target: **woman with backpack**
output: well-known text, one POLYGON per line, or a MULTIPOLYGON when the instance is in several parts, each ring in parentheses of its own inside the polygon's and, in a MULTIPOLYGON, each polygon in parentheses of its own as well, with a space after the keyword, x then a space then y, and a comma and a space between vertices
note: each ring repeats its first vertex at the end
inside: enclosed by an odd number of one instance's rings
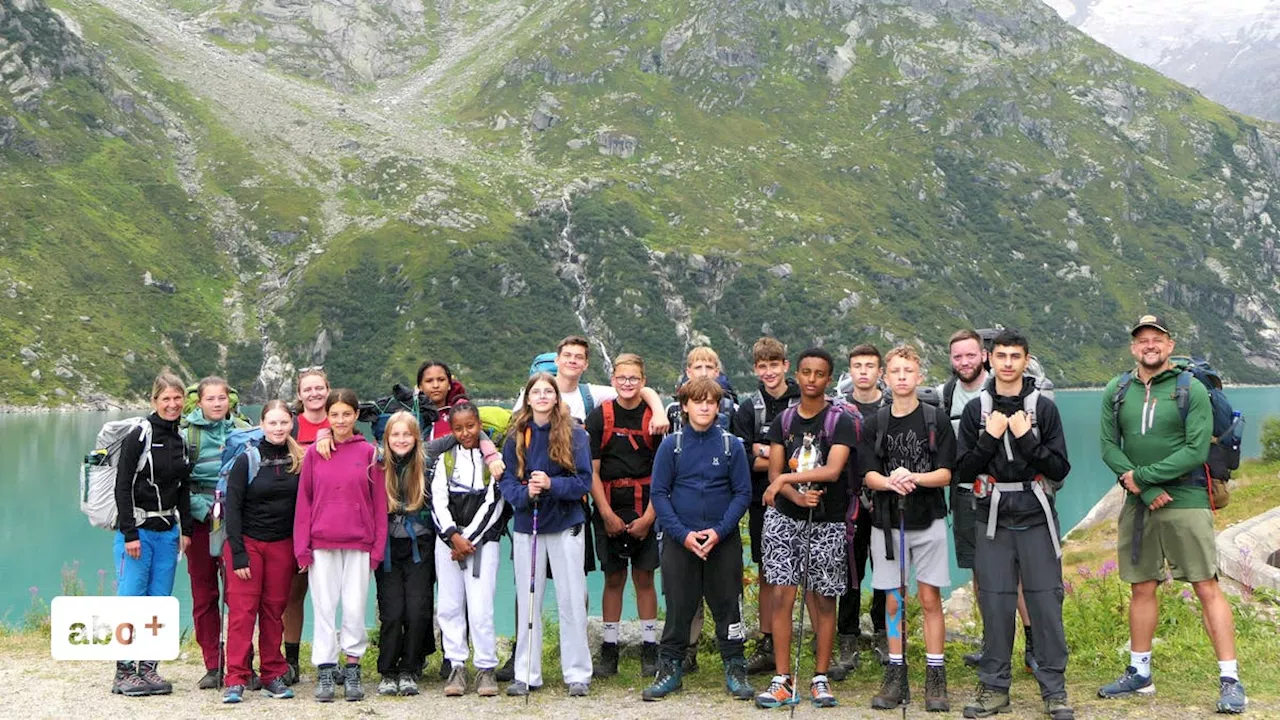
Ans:
MULTIPOLYGON (((316 366, 299 369, 296 393, 297 398, 296 413, 292 435, 304 451, 316 442, 318 433, 328 431, 329 426, 325 405, 330 389, 324 367, 316 366)), ((307 576, 300 572, 295 575, 292 583, 289 600, 284 612, 284 654, 288 668, 283 681, 288 685, 292 685, 298 681, 300 673, 299 652, 305 613, 305 600, 307 592, 307 576)))
POLYGON ((250 443, 234 461, 227 476, 224 506, 227 546, 222 558, 226 566, 228 619, 226 650, 226 685, 223 703, 239 703, 252 676, 252 642, 256 624, 259 634, 259 653, 264 695, 279 699, 293 698, 293 692, 282 680, 288 669, 281 651, 282 619, 297 568, 292 549, 292 535, 300 467, 304 451, 290 435, 294 417, 284 402, 273 399, 264 406, 260 420, 261 440, 250 443))
MULTIPOLYGON (((151 394, 152 413, 122 440, 114 491, 118 524, 113 551, 117 570, 118 596, 172 596, 178 555, 187 551, 192 529, 188 483, 190 466, 179 430, 179 423, 185 394, 182 381, 166 370, 155 379, 151 394)), ((157 661, 117 662, 112 693, 132 696, 172 693, 172 684, 159 677, 157 661)))
MULTIPOLYGON (((221 631, 220 594, 220 563, 216 555, 222 548, 211 548, 210 517, 227 437, 231 432, 244 426, 231 418, 232 400, 227 381, 216 376, 202 378, 195 389, 196 407, 183 418, 184 437, 191 461, 191 511, 194 523, 190 548, 187 553, 187 564, 191 587, 193 621, 196 639, 201 649, 206 673, 197 684, 200 689, 215 689, 222 685, 220 650, 221 631)), ((257 690, 258 679, 255 675, 250 681, 257 690)))
POLYGON ((502 452, 506 468, 500 483, 500 491, 515 513, 513 542, 519 618, 514 681, 507 689, 507 695, 520 696, 541 685, 542 627, 540 609, 547 575, 546 567, 549 562, 556 580, 562 674, 570 696, 587 696, 592 672, 592 662, 586 634, 586 593, 583 566, 585 547, 583 496, 591 492, 592 468, 588 435, 569 415, 553 375, 538 372, 525 383, 523 407, 516 413, 502 452), (532 578, 533 592, 524 591, 526 579, 532 578))
POLYGON ((431 474, 431 512, 442 542, 435 544, 435 563, 440 585, 439 613, 442 638, 450 671, 444 690, 445 696, 462 696, 468 688, 465 667, 468 654, 468 634, 475 649, 474 664, 477 670, 475 689, 479 696, 493 696, 499 693, 495 673, 497 662, 493 603, 500 557, 498 542, 506 527, 505 504, 481 450, 481 440, 484 435, 478 409, 467 401, 453 405, 450 421, 457 444, 440 455, 431 474))
POLYGON ((400 411, 389 418, 383 438, 382 460, 376 472, 381 482, 387 505, 387 544, 383 561, 375 571, 380 626, 378 670, 382 677, 377 690, 380 695, 416 695, 426 657, 435 651, 433 626, 434 536, 427 500, 423 445, 419 423, 410 412, 400 411))
POLYGON ((293 548, 300 570, 308 574, 314 617, 312 662, 318 667, 316 701, 331 702, 335 696, 335 681, 341 676, 346 700, 360 700, 364 696, 359 662, 369 643, 364 620, 370 574, 383 560, 387 531, 387 496, 378 474, 374 447, 355 431, 359 403, 355 391, 335 388, 328 396, 326 406, 334 448, 328 460, 322 457, 315 446, 307 450, 302 464, 294 523, 293 548), (336 619, 339 603, 343 611, 340 644, 337 637, 336 619), (341 672, 337 667, 340 649, 345 655, 345 666, 341 672))

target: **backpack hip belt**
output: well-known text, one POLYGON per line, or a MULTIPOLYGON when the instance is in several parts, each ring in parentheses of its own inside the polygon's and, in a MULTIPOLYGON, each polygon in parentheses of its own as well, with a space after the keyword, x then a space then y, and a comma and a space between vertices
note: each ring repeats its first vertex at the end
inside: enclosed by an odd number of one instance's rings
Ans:
POLYGON ((651 482, 651 476, 647 476, 642 478, 623 478, 608 480, 601 480, 605 490, 611 496, 614 488, 633 488, 634 494, 634 508, 638 516, 644 515, 643 493, 643 489, 650 486, 651 482))
POLYGON ((134 510, 135 526, 140 527, 146 520, 156 518, 171 520, 176 524, 180 519, 179 512, 177 508, 156 511, 150 510, 143 510, 135 506, 134 510))
POLYGON ((1037 475, 1033 480, 1022 482, 1001 482, 989 474, 980 474, 974 482, 973 491, 976 498, 980 499, 991 498, 988 512, 986 538, 994 539, 996 530, 1000 497, 1005 493, 1032 492, 1044 511, 1056 557, 1062 558, 1062 550, 1052 510, 1045 489, 1045 482, 1042 475, 1037 475))

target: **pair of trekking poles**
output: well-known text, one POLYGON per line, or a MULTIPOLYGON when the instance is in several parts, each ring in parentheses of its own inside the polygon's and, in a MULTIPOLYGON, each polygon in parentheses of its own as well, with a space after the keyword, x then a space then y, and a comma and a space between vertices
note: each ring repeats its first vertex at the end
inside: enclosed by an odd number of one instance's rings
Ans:
MULTIPOLYGON (((795 708, 799 703, 798 692, 795 688, 799 674, 800 657, 803 644, 805 605, 806 594, 805 583, 810 558, 813 517, 813 507, 809 507, 806 525, 804 546, 805 550, 800 573, 798 593, 800 608, 798 623, 800 627, 793 638, 794 648, 792 666, 793 697, 790 706, 790 715, 794 718, 795 708)), ((900 576, 898 609, 894 616, 899 626, 902 645, 902 654, 905 662, 906 650, 906 622, 905 601, 907 594, 907 581, 905 529, 905 504, 899 500, 898 504, 899 545, 898 556, 900 576)), ((906 704, 902 704, 903 719, 906 717, 906 704)), ((907 685, 907 675, 903 673, 903 685, 907 685)), ((860 588, 853 588, 853 592, 860 592, 860 588)), ((851 502, 859 502, 854 497, 851 502)), ((853 572, 849 579, 853 581, 853 572)))

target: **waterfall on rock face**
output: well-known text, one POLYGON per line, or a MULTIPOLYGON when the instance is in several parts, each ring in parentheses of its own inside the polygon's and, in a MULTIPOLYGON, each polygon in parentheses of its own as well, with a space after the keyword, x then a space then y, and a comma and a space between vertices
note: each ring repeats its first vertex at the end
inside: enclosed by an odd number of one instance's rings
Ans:
POLYGON ((592 302, 592 285, 587 277, 573 238, 572 197, 572 187, 566 187, 560 199, 561 208, 565 216, 564 226, 559 235, 560 245, 564 258, 559 268, 560 277, 570 283, 573 296, 573 311, 585 335, 595 346, 602 358, 601 366, 606 374, 612 374, 612 356, 609 350, 612 336, 606 324, 596 311, 592 302))

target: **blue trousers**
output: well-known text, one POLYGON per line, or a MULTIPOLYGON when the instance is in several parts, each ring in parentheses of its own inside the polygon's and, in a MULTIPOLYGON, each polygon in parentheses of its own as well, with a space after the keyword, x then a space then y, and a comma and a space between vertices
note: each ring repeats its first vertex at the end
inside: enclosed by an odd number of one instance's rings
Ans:
POLYGON ((177 525, 166 531, 137 530, 142 547, 140 557, 136 560, 128 556, 125 550, 125 541, 123 533, 116 531, 113 549, 117 572, 118 587, 117 596, 167 596, 172 595, 178 556, 180 529, 177 525))

